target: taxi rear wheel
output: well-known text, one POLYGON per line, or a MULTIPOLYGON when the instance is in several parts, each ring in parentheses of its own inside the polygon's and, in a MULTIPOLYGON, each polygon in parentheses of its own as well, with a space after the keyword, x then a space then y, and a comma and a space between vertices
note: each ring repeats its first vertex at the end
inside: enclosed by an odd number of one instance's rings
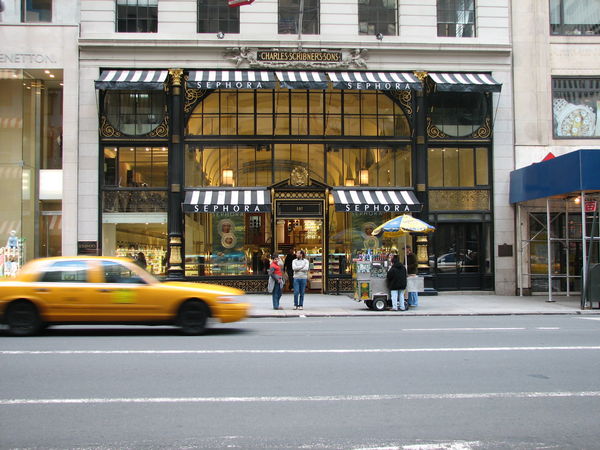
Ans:
POLYGON ((180 307, 177 319, 177 324, 180 328, 182 333, 188 335, 196 335, 203 334, 206 329, 206 325, 209 314, 208 307, 204 302, 197 300, 189 300, 180 307))
POLYGON ((38 311, 35 305, 28 301, 18 301, 9 305, 6 312, 6 322, 8 326, 8 333, 14 336, 30 336, 36 334, 42 328, 42 322, 38 311))

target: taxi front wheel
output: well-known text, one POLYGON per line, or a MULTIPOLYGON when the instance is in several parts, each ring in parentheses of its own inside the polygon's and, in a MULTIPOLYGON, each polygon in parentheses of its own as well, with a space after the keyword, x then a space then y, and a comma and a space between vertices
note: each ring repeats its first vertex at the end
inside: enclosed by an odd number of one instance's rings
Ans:
POLYGON ((42 322, 38 311, 35 305, 28 301, 16 301, 8 306, 6 313, 6 322, 8 326, 8 333, 14 336, 30 336, 36 334, 42 327, 42 322))
POLYGON ((197 335, 205 333, 207 320, 209 314, 207 305, 203 302, 198 300, 189 300, 182 304, 179 310, 177 320, 177 324, 180 328, 182 333, 186 335, 197 335))

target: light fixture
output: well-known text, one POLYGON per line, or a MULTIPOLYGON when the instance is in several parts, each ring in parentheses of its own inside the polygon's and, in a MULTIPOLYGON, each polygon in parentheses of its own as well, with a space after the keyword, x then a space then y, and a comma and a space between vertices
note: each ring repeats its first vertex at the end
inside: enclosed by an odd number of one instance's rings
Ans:
POLYGON ((359 172, 359 179, 360 185, 368 185, 369 183, 369 173, 368 169, 361 169, 359 172))
POLYGON ((224 32, 220 31, 219 31, 216 36, 219 39, 223 39, 225 36, 224 32))
POLYGON ((578 196, 574 198, 574 202, 577 206, 578 205, 581 203, 581 198, 582 197, 578 196))
POLYGON ((345 186, 354 186, 355 184, 355 180, 352 178, 347 178, 345 181, 345 186))
POLYGON ((376 39, 380 41, 384 40, 383 39, 383 34, 381 33, 377 33, 376 35, 376 39))
POLYGON ((231 169, 223 169, 222 172, 222 184, 225 186, 233 186, 233 170, 231 169))

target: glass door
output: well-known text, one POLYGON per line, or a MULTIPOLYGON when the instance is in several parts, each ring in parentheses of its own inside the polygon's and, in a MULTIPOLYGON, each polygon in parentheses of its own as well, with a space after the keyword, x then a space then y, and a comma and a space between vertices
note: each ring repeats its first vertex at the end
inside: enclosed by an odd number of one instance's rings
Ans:
POLYGON ((429 266, 435 276, 434 286, 437 290, 482 290, 482 276, 485 271, 485 258, 483 254, 486 249, 482 241, 482 223, 444 223, 437 225, 436 231, 433 236, 433 243, 429 258, 429 266))
POLYGON ((304 251, 310 264, 310 269, 308 277, 307 290, 315 292, 322 292, 324 285, 323 236, 323 220, 319 219, 307 219, 301 218, 297 219, 289 218, 277 220, 276 229, 277 240, 276 245, 277 252, 281 254, 286 262, 286 270, 291 262, 290 257, 286 257, 291 253, 300 250, 304 251))
POLYGON ((62 253, 62 215, 61 211, 42 211, 40 219, 40 229, 39 252, 39 257, 45 257, 60 256, 62 253))

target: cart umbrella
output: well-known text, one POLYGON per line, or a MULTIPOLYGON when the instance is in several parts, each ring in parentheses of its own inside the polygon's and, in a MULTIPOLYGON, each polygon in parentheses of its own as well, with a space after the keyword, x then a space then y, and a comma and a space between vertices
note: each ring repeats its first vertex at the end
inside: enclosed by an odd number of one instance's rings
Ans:
MULTIPOLYGON (((413 233, 432 233, 436 228, 430 225, 425 222, 413 217, 409 215, 401 215, 387 221, 373 230, 372 234, 377 235, 381 234, 384 237, 397 237, 404 236, 404 247, 406 247, 406 235, 413 233)), ((404 252, 405 266, 407 263, 407 257, 406 252, 404 252)))
POLYGON ((373 235, 377 235, 382 234, 383 237, 394 237, 405 236, 406 234, 417 233, 432 233, 436 228, 430 225, 425 222, 413 217, 409 215, 401 215, 387 221, 373 230, 373 235))

